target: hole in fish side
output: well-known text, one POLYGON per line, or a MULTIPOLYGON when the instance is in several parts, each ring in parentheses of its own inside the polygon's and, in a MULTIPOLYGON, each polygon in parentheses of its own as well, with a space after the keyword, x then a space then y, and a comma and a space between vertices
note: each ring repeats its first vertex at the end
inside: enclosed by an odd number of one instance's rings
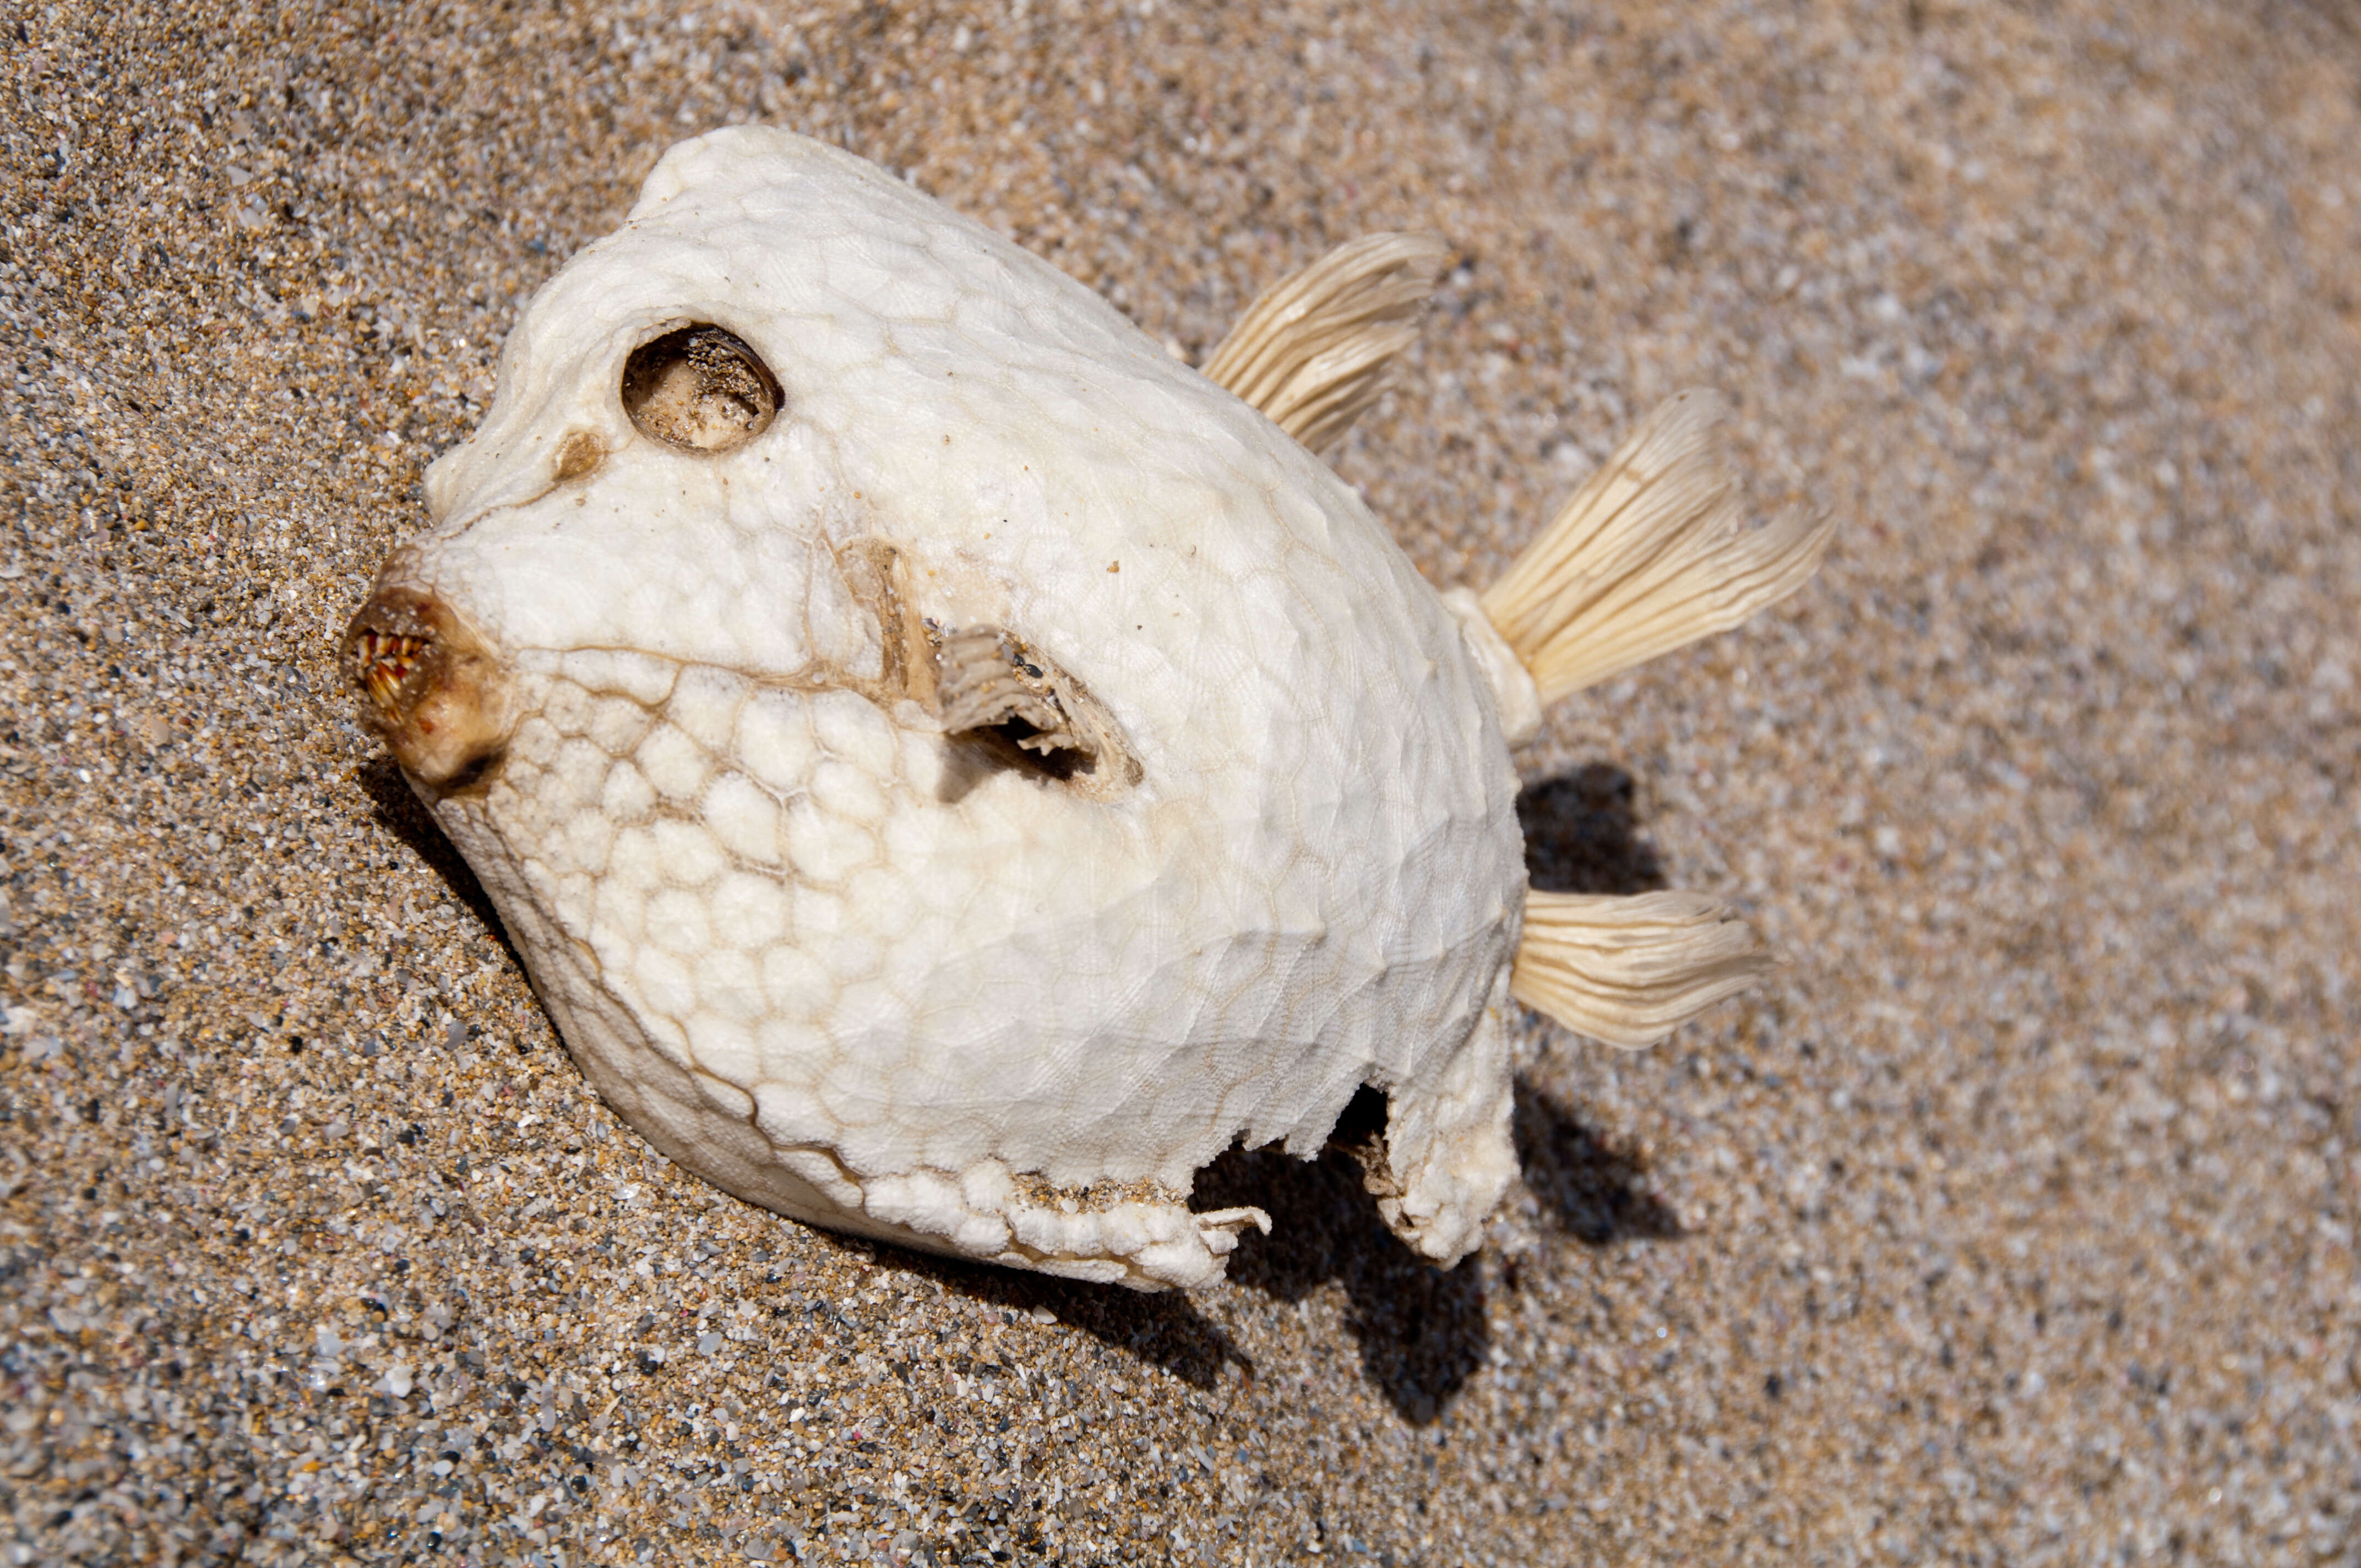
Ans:
POLYGON ((938 698, 946 733, 953 739, 983 745, 1003 762, 1071 786, 1091 798, 1113 799, 1138 782, 1142 770, 1114 718, 1080 680, 1033 646, 1002 627, 980 626, 943 633, 935 648, 938 698))

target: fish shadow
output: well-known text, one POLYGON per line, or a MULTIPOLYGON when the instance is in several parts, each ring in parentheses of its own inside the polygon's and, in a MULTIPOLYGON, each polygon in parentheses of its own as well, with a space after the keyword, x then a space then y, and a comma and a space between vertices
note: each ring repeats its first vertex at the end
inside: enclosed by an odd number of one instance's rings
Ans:
POLYGON ((1615 1147, 1552 1097, 1520 1078, 1514 1085, 1511 1132, 1524 1182, 1553 1225, 1589 1247, 1601 1248, 1626 1242, 1679 1240, 1688 1235, 1676 1212, 1650 1190, 1648 1159, 1643 1150, 1615 1147))
POLYGON ((1629 894, 1662 889, 1667 885, 1663 862, 1638 821, 1636 782, 1625 769, 1598 761, 1524 787, 1515 805, 1523 834, 1529 883, 1535 890, 1558 893, 1629 894))
POLYGON ((1339 1123, 1338 1135, 1316 1159, 1302 1161, 1273 1149, 1232 1148, 1201 1171, 1193 1204, 1205 1210, 1253 1204, 1269 1212, 1273 1230, 1268 1238, 1248 1237, 1229 1261, 1230 1282, 1291 1305, 1333 1280, 1346 1298, 1346 1326, 1357 1342, 1363 1371, 1406 1422, 1422 1426, 1436 1421, 1482 1364, 1489 1344, 1483 1268, 1471 1258, 1444 1270, 1414 1253, 1385 1225, 1349 1145, 1356 1121, 1382 1127, 1383 1100, 1366 1089, 1339 1123))
MULTIPOLYGON (((1270 1149, 1229 1149, 1199 1175, 1194 1207, 1260 1206, 1273 1217, 1270 1238, 1249 1237, 1230 1260, 1230 1282, 1294 1305, 1333 1279, 1342 1287, 1365 1372, 1403 1419, 1418 1426, 1436 1421, 1482 1364, 1489 1343, 1482 1272, 1471 1259, 1446 1271, 1414 1254, 1382 1223, 1345 1136, 1356 1118, 1382 1126, 1382 1102, 1349 1107, 1335 1141, 1310 1162, 1270 1149)), ((863 1251, 986 1304, 1027 1314, 1039 1310, 1201 1390, 1215 1387, 1225 1365, 1253 1375, 1255 1363, 1181 1292, 1146 1294, 960 1262, 875 1243, 815 1232, 832 1244, 863 1251)), ((1518 1080, 1512 1129, 1526 1183, 1559 1227, 1589 1246, 1683 1236, 1677 1215, 1644 1188, 1645 1157, 1610 1146, 1555 1102, 1518 1080)), ((1517 801, 1532 885, 1547 891, 1633 893, 1664 886, 1661 861, 1638 830, 1631 775, 1603 762, 1529 786, 1517 801)), ((374 758, 353 772, 379 824, 418 855, 523 970, 488 893, 388 757, 374 758)))
POLYGON ((891 1245, 818 1234, 833 1244, 857 1252, 872 1251, 876 1257, 983 1304, 1023 1314, 1047 1310, 1060 1322, 1203 1391, 1214 1387, 1225 1366, 1235 1366, 1251 1377, 1255 1365, 1219 1325, 1207 1319, 1182 1291, 1144 1293, 1112 1285, 1094 1285, 923 1254, 891 1245))
MULTIPOLYGON (((1444 1271, 1412 1252, 1384 1224, 1350 1147, 1357 1135, 1385 1124, 1383 1097, 1364 1090, 1319 1157, 1303 1162, 1275 1149, 1230 1149, 1198 1174, 1191 1203, 1200 1210, 1251 1205, 1267 1210, 1273 1223, 1270 1237, 1247 1236, 1228 1262, 1230 1283, 1294 1305, 1333 1280, 1342 1287, 1364 1371, 1404 1420, 1422 1426, 1437 1420, 1483 1363, 1489 1344, 1483 1269, 1472 1259, 1444 1271)), ((1557 1102, 1521 1078, 1515 1084, 1511 1131, 1524 1179, 1552 1226, 1592 1248, 1685 1237, 1677 1212, 1649 1190, 1645 1153, 1613 1146, 1557 1102)), ((903 1254, 907 1265, 979 1299, 1024 1311, 1044 1307, 1064 1321, 1203 1388, 1229 1364, 1253 1374, 1253 1362, 1180 1294, 1152 1296, 903 1254)), ((1531 885, 1550 892, 1634 894, 1665 887, 1664 865, 1639 822, 1636 782, 1625 769, 1600 761, 1528 786, 1517 800, 1531 885)))
POLYGON ((354 780, 374 806, 377 824, 394 835, 432 869, 449 890, 499 941, 511 961, 523 972, 522 960, 508 938, 494 904, 465 860, 416 796, 391 759, 379 754, 354 770, 354 780))
MULTIPOLYGON (((1511 1133, 1526 1185, 1557 1228, 1595 1248, 1631 1240, 1671 1240, 1686 1235, 1676 1212, 1648 1190, 1645 1154, 1612 1146, 1552 1098, 1521 1077, 1515 1083, 1511 1133)), ((1525 787, 1517 802, 1531 885, 1538 891, 1627 895, 1662 889, 1668 884, 1662 860, 1639 822, 1636 783, 1627 770, 1598 761, 1525 787)))

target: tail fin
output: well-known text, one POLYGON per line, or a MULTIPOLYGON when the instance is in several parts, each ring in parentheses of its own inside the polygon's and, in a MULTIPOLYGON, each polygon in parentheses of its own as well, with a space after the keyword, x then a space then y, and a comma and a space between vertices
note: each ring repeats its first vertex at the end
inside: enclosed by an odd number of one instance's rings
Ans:
POLYGON ((1521 941, 1510 978, 1511 995, 1576 1032, 1626 1049, 1653 1045, 1703 1009, 1749 987, 1771 964, 1770 955, 1752 930, 1713 900, 1689 893, 1664 892, 1629 896, 1532 893, 1528 894, 1521 941))
POLYGON ((1485 613, 1531 672, 1544 705, 1710 633, 1730 629, 1802 587, 1815 570, 1830 534, 1829 520, 1793 513, 1762 529, 1747 529, 1731 482, 1719 463, 1713 438, 1721 401, 1711 393, 1690 390, 1661 404, 1571 499, 1499 581, 1480 596, 1485 613))
POLYGON ((1381 394, 1390 362, 1416 335, 1415 313, 1432 291, 1451 252, 1447 242, 1431 234, 1378 233, 1349 242, 1259 296, 1202 365, 1201 373, 1260 410, 1312 452, 1325 452, 1381 394))

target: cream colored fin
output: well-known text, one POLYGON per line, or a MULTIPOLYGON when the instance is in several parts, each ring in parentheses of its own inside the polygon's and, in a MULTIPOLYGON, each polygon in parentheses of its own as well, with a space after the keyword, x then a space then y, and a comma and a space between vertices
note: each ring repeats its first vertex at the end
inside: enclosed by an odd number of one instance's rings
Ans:
POLYGON ((1451 248, 1439 236, 1380 232, 1349 242, 1259 296, 1202 365, 1201 373, 1256 407, 1314 453, 1327 451, 1383 392, 1389 363, 1416 336, 1416 316, 1441 275, 1451 248))
POLYGON ((1550 524, 1480 600, 1488 617, 1532 673, 1544 705, 1708 634, 1732 628, 1800 587, 1813 575, 1830 536, 1830 521, 1793 512, 1759 530, 1747 525, 1714 440, 1721 400, 1708 391, 1678 393, 1653 411, 1607 463, 1563 505, 1550 524))
POLYGON ((1521 938, 1510 978, 1511 995, 1577 1033, 1628 1049, 1655 1044, 1700 1011, 1751 986, 1771 964, 1770 956, 1752 929, 1719 905, 1699 894, 1674 891, 1623 896, 1529 893, 1521 938))

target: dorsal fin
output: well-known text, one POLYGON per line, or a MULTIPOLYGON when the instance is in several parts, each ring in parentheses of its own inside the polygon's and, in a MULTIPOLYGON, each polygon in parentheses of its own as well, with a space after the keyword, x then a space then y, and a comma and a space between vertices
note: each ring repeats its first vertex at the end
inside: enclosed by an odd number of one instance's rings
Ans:
POLYGON ((1416 337, 1415 317, 1439 279, 1451 252, 1447 242, 1430 233, 1377 233, 1351 241, 1257 297, 1202 367, 1202 373, 1258 409, 1315 454, 1329 449, 1385 389, 1390 361, 1416 337))

